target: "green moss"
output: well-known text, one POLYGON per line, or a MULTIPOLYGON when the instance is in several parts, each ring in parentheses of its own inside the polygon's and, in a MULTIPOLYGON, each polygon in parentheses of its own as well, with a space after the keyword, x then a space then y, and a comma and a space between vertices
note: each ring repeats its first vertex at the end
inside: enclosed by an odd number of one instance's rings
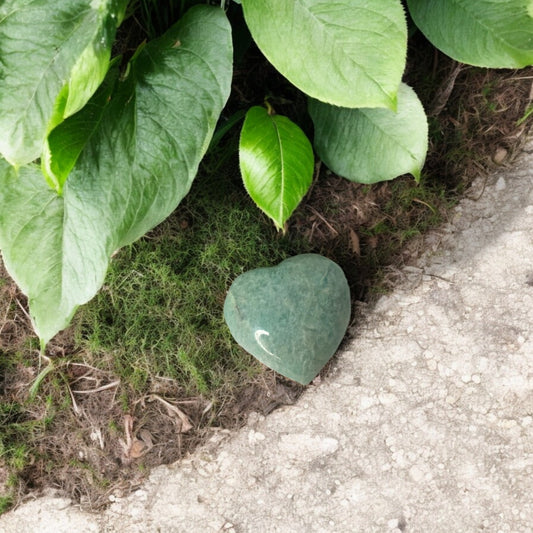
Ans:
POLYGON ((0 496, 0 515, 8 511, 12 506, 14 502, 13 501, 13 497, 11 496, 0 496))
POLYGON ((217 390, 239 383, 241 373, 252 374, 259 372, 260 367, 255 360, 234 343, 223 319, 222 310, 226 292, 235 277, 249 269, 276 264, 290 255, 308 250, 308 245, 279 236, 270 223, 244 194, 239 179, 217 175, 199 177, 189 196, 170 218, 146 237, 119 252, 112 262, 102 291, 87 305, 80 310, 73 325, 77 345, 94 356, 94 362, 112 356, 115 373, 134 390, 141 391, 147 388, 151 378, 158 376, 176 380, 191 394, 217 395, 217 390))

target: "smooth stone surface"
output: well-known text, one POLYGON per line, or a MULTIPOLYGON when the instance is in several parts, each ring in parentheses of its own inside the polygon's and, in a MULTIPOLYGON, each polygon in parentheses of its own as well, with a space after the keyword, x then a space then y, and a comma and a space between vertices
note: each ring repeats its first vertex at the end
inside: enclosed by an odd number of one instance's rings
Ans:
POLYGON ((315 254, 302 254, 285 260, 275 267, 254 269, 236 278, 229 290, 224 304, 224 318, 234 338, 241 346, 264 364, 285 376, 302 384, 308 384, 335 353, 348 327, 351 311, 351 304, 349 287, 343 271, 337 264, 323 256, 315 254))

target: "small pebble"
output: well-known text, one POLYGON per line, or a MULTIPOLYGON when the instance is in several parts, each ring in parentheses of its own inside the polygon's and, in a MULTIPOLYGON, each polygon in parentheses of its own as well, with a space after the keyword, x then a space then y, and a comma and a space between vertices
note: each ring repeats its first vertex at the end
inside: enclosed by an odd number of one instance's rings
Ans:
POLYGON ((507 158, 508 152, 505 148, 499 147, 496 151, 493 157, 493 161, 497 164, 502 164, 505 160, 507 158))
POLYGON ((500 177, 496 183, 495 188, 497 191, 501 191, 505 189, 506 187, 506 183, 504 178, 502 177, 500 177))

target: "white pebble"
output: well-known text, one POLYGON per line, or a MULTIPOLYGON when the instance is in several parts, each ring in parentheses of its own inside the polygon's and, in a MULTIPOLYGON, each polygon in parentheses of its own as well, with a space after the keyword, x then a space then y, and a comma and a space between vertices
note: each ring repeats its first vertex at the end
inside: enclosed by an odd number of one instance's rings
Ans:
POLYGON ((504 178, 502 177, 500 177, 496 183, 495 188, 497 191, 501 191, 505 189, 506 187, 506 183, 504 178))

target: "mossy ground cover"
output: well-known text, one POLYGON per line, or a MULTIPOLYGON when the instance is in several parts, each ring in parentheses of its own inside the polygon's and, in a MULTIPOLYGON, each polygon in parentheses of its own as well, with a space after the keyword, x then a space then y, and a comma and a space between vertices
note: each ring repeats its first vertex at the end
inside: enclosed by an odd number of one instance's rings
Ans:
MULTIPOLYGON (((37 339, 32 335, 25 299, 4 271, 0 269, 0 513, 32 491, 51 485, 93 509, 109 502, 109 495, 128 491, 142 480, 152 466, 175 461, 219 429, 239 426, 251 409, 267 413, 279 405, 292 402, 302 389, 261 366, 233 341, 223 321, 222 308, 227 289, 235 277, 249 269, 276 264, 288 256, 313 250, 335 260, 346 271, 354 301, 366 299, 391 287, 390 273, 417 255, 413 239, 442 222, 475 177, 511 160, 530 123, 533 71, 494 71, 458 66, 416 38, 413 44, 418 52, 405 77, 418 90, 426 109, 436 111, 430 117, 430 149, 422 180, 418 185, 409 177, 370 186, 351 183, 318 166, 313 186, 281 235, 252 203, 241 184, 236 157, 238 130, 231 130, 207 156, 189 195, 169 219, 133 245, 116 252, 101 292, 77 313, 71 327, 52 340, 44 357, 39 356, 37 339)), ((226 118, 270 95, 278 109, 307 127, 303 100, 253 49, 236 73, 236 91, 225 112, 226 118)))
POLYGON ((271 265, 293 254, 311 248, 307 242, 290 237, 280 237, 243 194, 233 175, 200 176, 189 197, 174 215, 143 239, 117 253, 110 268, 105 286, 95 300, 81 310, 72 327, 76 346, 99 357, 113 352, 113 371, 138 391, 145 390, 156 375, 178 381, 188 395, 210 395, 212 391, 231 386, 235 379, 231 377, 243 373, 252 375, 261 371, 254 361, 235 345, 225 325, 221 312, 226 292, 233 279, 241 273, 254 267, 271 265))
MULTIPOLYGON (((234 342, 223 320, 222 307, 227 289, 237 275, 252 268, 276 264, 288 256, 311 250, 311 244, 300 237, 278 235, 266 218, 243 193, 238 174, 220 167, 218 172, 200 174, 188 198, 170 218, 144 238, 115 254, 102 291, 88 304, 80 309, 70 327, 51 342, 45 359, 39 357, 37 340, 32 335, 24 309, 25 301, 3 273, 4 317, 2 408, 4 428, 0 436, 3 465, 27 489, 45 480, 75 491, 88 482, 84 502, 96 503, 91 490, 101 491, 121 477, 135 480, 145 474, 145 467, 178 459, 201 437, 202 428, 234 423, 242 417, 241 397, 249 387, 279 388, 276 378, 234 342), (147 444, 136 437, 141 433, 152 442, 147 444), (63 434, 63 445, 58 448, 57 435, 63 434), (136 441, 146 449, 135 450, 136 441)), ((275 389, 268 402, 276 402, 275 389)))

